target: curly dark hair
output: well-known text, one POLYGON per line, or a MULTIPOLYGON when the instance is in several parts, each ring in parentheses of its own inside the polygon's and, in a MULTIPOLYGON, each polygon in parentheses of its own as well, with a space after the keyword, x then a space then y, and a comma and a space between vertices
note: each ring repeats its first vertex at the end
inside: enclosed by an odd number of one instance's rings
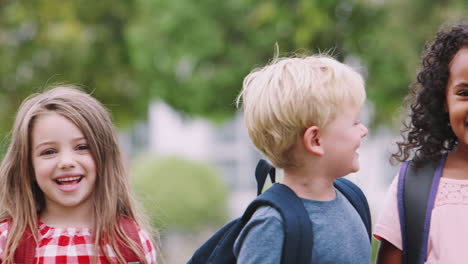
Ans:
POLYGON ((449 77, 449 64, 456 53, 463 47, 468 45, 468 23, 454 25, 448 29, 440 30, 433 41, 426 44, 423 54, 421 68, 417 75, 416 81, 411 86, 410 92, 405 99, 405 105, 410 108, 409 121, 404 122, 404 126, 401 131, 402 141, 397 142, 398 151, 392 154, 392 160, 403 162, 409 159, 412 154, 414 154, 412 163, 414 167, 419 167, 423 162, 436 160, 443 153, 453 150, 458 145, 458 140, 450 126, 448 113, 445 109, 446 99, 446 88, 449 77))

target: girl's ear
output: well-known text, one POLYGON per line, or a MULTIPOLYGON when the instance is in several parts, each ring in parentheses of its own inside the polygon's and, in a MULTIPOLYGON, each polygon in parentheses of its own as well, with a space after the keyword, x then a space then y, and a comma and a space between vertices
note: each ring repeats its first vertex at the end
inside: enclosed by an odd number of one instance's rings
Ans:
POLYGON ((305 130, 303 138, 303 143, 306 150, 311 153, 320 156, 322 156, 324 153, 323 147, 320 141, 320 129, 316 126, 311 126, 305 130))

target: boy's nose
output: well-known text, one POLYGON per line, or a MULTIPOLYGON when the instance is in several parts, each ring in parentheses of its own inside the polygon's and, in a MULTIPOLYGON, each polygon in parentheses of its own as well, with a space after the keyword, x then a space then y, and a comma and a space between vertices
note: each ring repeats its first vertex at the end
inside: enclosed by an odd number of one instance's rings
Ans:
POLYGON ((368 132, 368 130, 366 126, 362 124, 361 123, 362 129, 362 137, 363 137, 367 136, 368 132))

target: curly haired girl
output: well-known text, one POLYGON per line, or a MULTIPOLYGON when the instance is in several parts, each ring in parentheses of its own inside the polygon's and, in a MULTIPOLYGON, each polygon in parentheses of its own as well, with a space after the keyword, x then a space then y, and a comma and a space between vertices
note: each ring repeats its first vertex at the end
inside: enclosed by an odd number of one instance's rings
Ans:
MULTIPOLYGON (((412 156, 411 165, 415 170, 429 165, 440 166, 441 170, 438 183, 434 185, 434 204, 429 213, 430 224, 428 229, 427 246, 420 263, 465 263, 468 256, 466 248, 468 233, 468 167, 468 24, 461 23, 439 31, 434 40, 427 45, 423 56, 421 69, 407 99, 410 111, 409 120, 402 131, 403 141, 398 143, 398 151, 391 156, 396 160, 402 162, 408 161, 412 156)), ((399 174, 394 180, 389 190, 386 203, 374 231, 374 236, 381 241, 377 264, 389 263, 396 264, 405 262, 402 237, 402 227, 400 222, 397 195, 400 180, 399 174)), ((410 248, 406 250, 416 250, 410 248)))

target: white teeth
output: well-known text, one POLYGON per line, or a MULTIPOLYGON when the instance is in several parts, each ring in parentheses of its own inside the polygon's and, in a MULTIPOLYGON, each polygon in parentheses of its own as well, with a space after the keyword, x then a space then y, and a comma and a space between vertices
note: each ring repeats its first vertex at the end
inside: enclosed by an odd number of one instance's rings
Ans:
POLYGON ((73 177, 68 177, 57 179, 56 180, 56 181, 61 182, 72 181, 79 180, 80 178, 80 176, 77 176, 73 177))

